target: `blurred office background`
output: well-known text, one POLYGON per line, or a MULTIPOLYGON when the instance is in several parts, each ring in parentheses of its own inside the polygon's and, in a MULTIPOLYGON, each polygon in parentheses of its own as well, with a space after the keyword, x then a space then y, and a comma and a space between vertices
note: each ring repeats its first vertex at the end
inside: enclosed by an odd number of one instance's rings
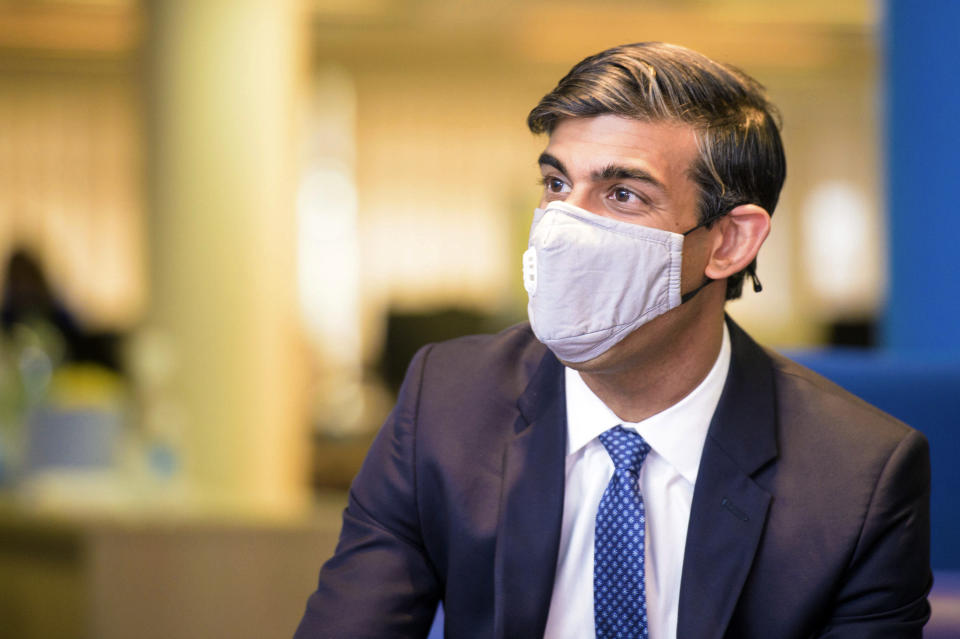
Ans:
MULTIPOLYGON (((468 332, 499 330, 526 317, 518 263, 538 194, 536 158, 545 143, 525 129, 525 114, 578 59, 614 44, 651 39, 680 43, 743 68, 765 84, 783 116, 789 176, 758 268, 765 290, 729 305, 729 313, 763 342, 807 355, 832 344, 846 354, 847 371, 901 367, 889 352, 934 353, 910 365, 955 376, 960 340, 944 319, 958 307, 955 269, 944 240, 953 233, 950 184, 956 185, 956 88, 941 86, 959 45, 936 35, 955 32, 960 12, 949 0, 914 8, 897 0, 450 1, 438 0, 0 0, 0 255, 4 305, 0 368, 0 637, 289 636, 336 535, 345 489, 390 405, 407 361, 419 344, 468 332), (915 92, 944 119, 940 124, 903 95, 915 92)), ((944 550, 940 567, 960 570, 960 557, 944 550)))

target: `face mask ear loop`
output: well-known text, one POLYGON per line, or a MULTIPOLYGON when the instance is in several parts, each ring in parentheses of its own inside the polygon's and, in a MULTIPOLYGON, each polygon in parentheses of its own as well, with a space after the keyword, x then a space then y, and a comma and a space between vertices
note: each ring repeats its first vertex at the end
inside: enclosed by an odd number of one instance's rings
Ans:
MULTIPOLYGON (((716 280, 705 277, 703 282, 696 288, 681 296, 681 304, 688 302, 690 300, 706 286, 716 280)), ((702 227, 707 226, 708 222, 702 222, 687 231, 680 234, 685 237, 702 227)))
POLYGON ((715 281, 717 281, 710 278, 705 277, 703 282, 699 286, 692 290, 681 296, 681 304, 685 303, 692 299, 698 293, 704 288, 715 281))
MULTIPOLYGON (((681 296, 681 304, 688 302, 690 300, 705 287, 715 281, 710 278, 704 277, 704 281, 696 288, 681 296)), ((687 236, 700 228, 707 226, 717 220, 710 220, 712 221, 702 222, 687 231, 682 233, 683 237, 687 236)))
POLYGON ((681 235, 686 236, 697 230, 702 227, 706 226, 708 224, 706 223, 700 223, 687 231, 682 233, 681 235))

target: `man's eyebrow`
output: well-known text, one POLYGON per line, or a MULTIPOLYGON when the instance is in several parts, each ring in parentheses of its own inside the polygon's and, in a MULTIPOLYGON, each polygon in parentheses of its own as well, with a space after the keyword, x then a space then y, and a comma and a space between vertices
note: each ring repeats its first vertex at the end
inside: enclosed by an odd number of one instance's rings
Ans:
POLYGON ((542 166, 545 165, 550 166, 561 172, 562 174, 567 175, 566 169, 561 161, 549 153, 544 152, 540 154, 538 161, 538 165, 542 166))
POLYGON ((591 173, 591 179, 595 181, 626 180, 636 180, 645 182, 661 190, 666 190, 665 186, 649 172, 639 169, 615 165, 608 165, 602 169, 591 173))
MULTIPOLYGON (((637 180, 647 183, 656 188, 665 191, 665 185, 648 172, 640 169, 611 164, 599 170, 591 172, 591 181, 630 180, 637 180)), ((568 175, 566 168, 562 162, 550 153, 542 152, 538 159, 538 165, 542 166, 546 165, 554 168, 563 174, 568 175)))

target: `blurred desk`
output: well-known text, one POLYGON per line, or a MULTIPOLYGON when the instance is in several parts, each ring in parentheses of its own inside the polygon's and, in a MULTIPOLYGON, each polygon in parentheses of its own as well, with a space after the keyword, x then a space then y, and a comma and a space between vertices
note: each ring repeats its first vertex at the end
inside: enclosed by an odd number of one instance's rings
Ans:
POLYGON ((329 493, 318 500, 312 513, 296 518, 189 514, 80 512, 58 513, 33 509, 14 501, 0 499, 0 636, 21 639, 94 638, 98 639, 223 637, 260 639, 291 636, 313 590, 320 565, 333 552, 340 526, 341 512, 346 502, 345 493, 329 493))

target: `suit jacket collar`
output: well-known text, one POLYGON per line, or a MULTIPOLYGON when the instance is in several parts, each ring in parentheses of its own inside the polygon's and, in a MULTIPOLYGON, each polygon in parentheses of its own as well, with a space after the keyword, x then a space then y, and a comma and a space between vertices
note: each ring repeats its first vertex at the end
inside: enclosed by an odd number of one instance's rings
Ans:
POLYGON ((514 435, 506 447, 503 463, 503 477, 494 567, 495 591, 494 635, 498 638, 522 638, 543 636, 552 593, 561 532, 565 476, 566 414, 562 364, 544 347, 539 365, 517 404, 519 412, 514 425, 514 435))
POLYGON ((692 504, 685 548, 678 615, 678 637, 718 639, 724 635, 752 564, 765 523, 771 496, 753 480, 752 476, 777 456, 775 391, 772 365, 767 354, 728 317, 733 349, 729 374, 706 440, 692 504))
POLYGON ((772 362, 766 352, 735 323, 728 316, 727 321, 730 332, 732 349, 731 366, 724 390, 713 418, 708 436, 717 445, 723 448, 747 475, 752 474, 777 456, 775 387, 772 362))

